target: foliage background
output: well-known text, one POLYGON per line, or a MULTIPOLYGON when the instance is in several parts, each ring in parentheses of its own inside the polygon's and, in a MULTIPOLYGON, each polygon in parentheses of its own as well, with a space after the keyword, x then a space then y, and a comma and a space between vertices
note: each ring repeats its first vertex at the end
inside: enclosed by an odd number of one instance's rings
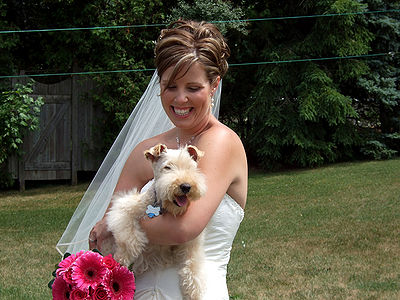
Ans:
MULTIPOLYGON (((265 168, 310 167, 332 162, 364 158, 383 159, 398 155, 400 148, 400 95, 399 80, 400 13, 357 14, 325 17, 297 18, 263 21, 217 23, 225 35, 232 50, 231 64, 349 56, 391 52, 391 55, 367 58, 320 60, 305 62, 239 66, 232 66, 224 80, 223 97, 220 119, 235 130, 243 139, 251 165, 265 168)), ((126 0, 63 1, 49 0, 34 1, 0 0, 0 26, 5 29, 61 28, 143 24, 160 24, 161 25, 136 28, 7 34, 0 34, 0 74, 13 74, 23 70, 34 73, 70 72, 75 64, 85 71, 153 68, 153 53, 154 41, 163 25, 177 18, 215 20, 237 20, 276 17, 289 17, 400 9, 400 3, 386 0, 349 0, 287 1, 283 2, 247 0, 233 1, 188 0, 179 2, 155 0, 146 1, 126 0)), ((92 76, 101 87, 95 97, 106 113, 102 128, 95 129, 104 133, 102 149, 106 152, 147 85, 152 72, 130 72, 126 73, 98 74, 92 76)), ((50 82, 63 79, 59 77, 47 77, 40 80, 50 82)), ((7 89, 7 81, 3 80, 0 88, 7 89)))
POLYGON ((0 186, 10 186, 14 182, 5 167, 1 167, 11 155, 16 154, 17 156, 21 155, 22 150, 21 147, 26 130, 36 130, 39 126, 39 119, 40 107, 45 103, 41 97, 33 98, 28 95, 33 92, 31 81, 25 86, 17 84, 14 91, 4 91, 0 92, 0 186))

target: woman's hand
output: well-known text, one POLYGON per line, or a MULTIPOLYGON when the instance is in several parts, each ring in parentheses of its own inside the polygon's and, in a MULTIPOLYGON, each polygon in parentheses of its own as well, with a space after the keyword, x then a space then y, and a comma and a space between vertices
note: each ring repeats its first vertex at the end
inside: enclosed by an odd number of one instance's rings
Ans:
POLYGON ((100 251, 103 255, 106 255, 112 251, 112 244, 114 243, 114 239, 112 233, 108 230, 106 221, 106 217, 104 216, 101 220, 97 222, 95 226, 92 229, 89 235, 89 249, 96 249, 100 251))

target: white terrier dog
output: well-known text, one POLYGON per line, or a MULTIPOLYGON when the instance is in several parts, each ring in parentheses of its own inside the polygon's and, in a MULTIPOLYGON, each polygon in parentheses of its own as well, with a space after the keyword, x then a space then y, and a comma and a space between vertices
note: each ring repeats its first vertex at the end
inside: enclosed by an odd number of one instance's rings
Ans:
POLYGON ((174 264, 178 266, 180 285, 183 296, 187 299, 201 299, 202 288, 202 280, 201 269, 203 257, 202 240, 201 235, 195 239, 182 245, 168 246, 149 244, 145 233, 140 226, 139 220, 147 215, 151 217, 156 216, 160 213, 167 212, 175 216, 183 214, 187 209, 191 201, 196 200, 205 194, 206 188, 204 175, 197 169, 197 162, 204 154, 194 146, 187 146, 178 150, 168 149, 164 144, 158 144, 145 152, 145 157, 152 162, 154 174, 154 181, 151 187, 145 192, 140 195, 135 188, 130 192, 119 195, 113 199, 111 207, 107 215, 108 228, 113 234, 115 241, 113 251, 115 259, 125 266, 131 266, 134 273, 138 275, 148 270, 165 267, 174 264))

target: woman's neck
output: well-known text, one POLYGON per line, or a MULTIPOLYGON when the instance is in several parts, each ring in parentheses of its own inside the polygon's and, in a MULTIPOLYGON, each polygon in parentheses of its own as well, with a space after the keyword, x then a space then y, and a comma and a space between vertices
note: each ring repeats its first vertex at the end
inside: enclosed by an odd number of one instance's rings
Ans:
POLYGON ((205 121, 201 123, 197 126, 193 128, 187 129, 185 129, 177 127, 176 128, 177 141, 179 141, 181 145, 187 144, 191 144, 195 139, 205 131, 212 126, 213 120, 216 118, 211 114, 210 114, 205 121))

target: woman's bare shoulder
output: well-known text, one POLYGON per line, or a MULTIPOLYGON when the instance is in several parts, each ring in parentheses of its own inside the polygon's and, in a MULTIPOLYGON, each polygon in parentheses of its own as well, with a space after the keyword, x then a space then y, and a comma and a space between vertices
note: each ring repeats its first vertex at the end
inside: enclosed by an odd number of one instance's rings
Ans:
POLYGON ((199 139, 197 146, 199 149, 205 153, 203 165, 206 164, 213 169, 222 169, 232 171, 232 176, 238 176, 247 165, 246 153, 240 138, 234 131, 222 123, 218 122, 208 129, 199 139))
POLYGON ((237 133, 227 126, 222 123, 218 121, 212 126, 203 134, 199 140, 199 146, 202 146, 206 148, 215 149, 219 149, 223 152, 228 151, 235 151, 233 152, 240 151, 238 152, 244 151, 243 145, 241 140, 237 133))
POLYGON ((238 202, 239 205, 244 208, 246 202, 247 186, 247 181, 248 171, 246 153, 240 138, 234 131, 220 122, 211 127, 198 143, 198 148, 204 152, 204 156, 200 161, 199 166, 209 179, 209 188, 217 193, 221 194, 220 188, 224 188, 223 193, 227 193, 238 202))

